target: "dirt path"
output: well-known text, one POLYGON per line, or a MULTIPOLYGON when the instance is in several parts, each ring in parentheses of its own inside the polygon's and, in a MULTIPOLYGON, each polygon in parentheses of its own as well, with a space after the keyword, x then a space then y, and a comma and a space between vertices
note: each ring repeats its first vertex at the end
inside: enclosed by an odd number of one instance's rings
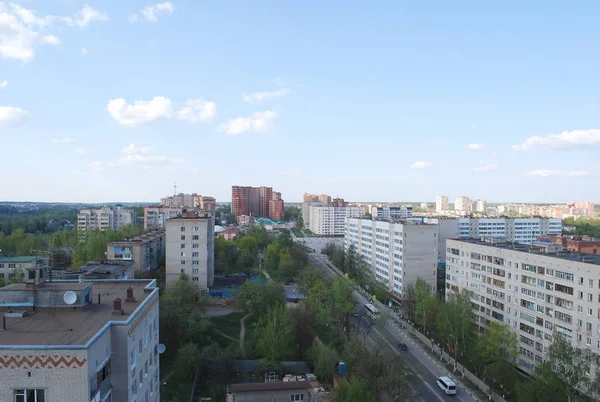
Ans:
POLYGON ((268 280, 269 281, 271 281, 272 280, 269 274, 266 269, 262 271, 262 272, 268 280))
POLYGON ((215 329, 215 332, 224 337, 228 339, 232 340, 236 342, 239 340, 237 339, 232 337, 226 334, 215 329))
POLYGON ((244 344, 245 334, 245 322, 249 315, 247 315, 240 319, 240 334, 239 339, 240 351, 243 357, 245 358, 246 356, 245 343, 244 344))

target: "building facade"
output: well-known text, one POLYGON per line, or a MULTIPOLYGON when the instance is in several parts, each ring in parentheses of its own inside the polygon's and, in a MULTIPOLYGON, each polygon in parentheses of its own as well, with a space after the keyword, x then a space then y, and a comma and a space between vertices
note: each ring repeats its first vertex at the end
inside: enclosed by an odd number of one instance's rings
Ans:
POLYGON ((373 219, 404 219, 408 218, 413 217, 413 210, 412 206, 389 206, 387 207, 372 207, 371 214, 373 219))
POLYGON ((165 255, 165 239, 166 235, 164 230, 157 230, 159 231, 150 232, 131 238, 107 243, 107 259, 111 261, 133 261, 134 271, 140 273, 158 269, 165 255))
POLYGON ((473 206, 472 210, 477 212, 481 212, 485 213, 487 209, 487 205, 486 201, 482 200, 478 200, 473 202, 473 206))
POLYGON ((232 186, 232 199, 231 210, 233 214, 237 216, 242 215, 247 215, 257 217, 264 217, 278 220, 283 218, 284 202, 281 197, 281 194, 273 191, 272 187, 264 187, 232 186), (271 212, 278 216, 271 216, 271 212))
POLYGON ((0 331, 0 400, 25 402, 36 401, 89 401, 94 402, 127 401, 160 402, 160 366, 157 346, 159 342, 159 295, 155 280, 122 280, 118 281, 83 281, 38 283, 36 289, 26 284, 13 284, 0 289, 1 310, 4 315, 4 330, 0 331))
POLYGON ((206 291, 214 283, 214 234, 215 221, 211 212, 202 211, 200 212, 184 212, 178 216, 167 220, 166 225, 166 283, 167 287, 179 279, 181 274, 186 274, 194 284, 198 285, 201 291, 206 291))
POLYGON ((590 349, 596 354, 600 353, 600 281, 598 275, 600 257, 576 254, 564 251, 562 247, 549 243, 526 245, 490 240, 486 241, 467 239, 465 240, 447 240, 446 281, 446 294, 449 295, 461 289, 472 291, 471 299, 475 307, 476 322, 481 331, 490 322, 500 322, 509 325, 517 335, 519 342, 519 368, 531 373, 535 365, 544 361, 555 331, 563 335, 574 347, 590 349))
POLYGON ((304 228, 309 229, 310 227, 310 207, 313 206, 326 206, 328 205, 324 203, 319 201, 306 201, 302 203, 301 209, 304 227, 304 228))
POLYGON ((31 256, 7 257, 0 257, 0 284, 6 284, 18 282, 24 282, 25 278, 25 273, 27 270, 38 269, 42 269, 45 273, 49 268, 49 257, 31 256))
POLYGON ((198 195, 195 200, 194 205, 195 208, 198 208, 202 210, 214 212, 216 209, 216 200, 214 197, 204 196, 198 195))
POLYGON ((345 242, 346 251, 352 244, 357 251, 370 266, 372 278, 385 285, 396 297, 401 298, 407 285, 416 283, 417 278, 422 277, 435 291, 437 280, 437 266, 438 242, 436 225, 404 221, 386 221, 356 218, 348 218, 345 242))
POLYGON ((460 197, 456 197, 455 201, 454 206, 455 211, 466 212, 471 212, 472 210, 472 202, 470 198, 463 196, 458 196, 460 197))
POLYGON ((165 228, 165 224, 166 220, 170 219, 179 215, 183 212, 184 208, 174 207, 144 207, 144 229, 148 231, 149 230, 161 230, 165 228))
POLYGON ((446 196, 437 196, 436 199, 436 212, 440 213, 449 210, 449 206, 448 197, 446 196))
POLYGON ((326 194, 314 194, 304 193, 303 196, 303 202, 321 202, 325 205, 330 205, 332 201, 332 197, 326 194))
POLYGON ((196 193, 189 194, 179 193, 171 196, 165 197, 160 199, 160 206, 170 208, 192 208, 196 207, 196 202, 199 195, 196 193))
POLYGON ((89 231, 98 230, 102 231, 111 230, 115 231, 126 226, 134 225, 136 221, 135 210, 131 209, 127 209, 120 205, 112 207, 104 207, 97 209, 92 209, 80 210, 78 214, 77 225, 78 235, 80 239, 86 237, 89 231))
POLYGON ((309 206, 309 228, 314 234, 322 236, 340 236, 345 234, 346 228, 346 219, 354 217, 361 217, 365 215, 365 211, 364 207, 349 207, 321 206, 309 206))

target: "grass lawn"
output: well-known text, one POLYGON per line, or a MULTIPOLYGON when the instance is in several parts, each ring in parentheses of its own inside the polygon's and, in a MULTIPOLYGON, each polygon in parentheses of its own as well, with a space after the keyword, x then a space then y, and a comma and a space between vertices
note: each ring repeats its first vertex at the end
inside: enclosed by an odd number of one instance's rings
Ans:
POLYGON ((193 378, 187 379, 182 379, 175 375, 169 378, 166 382, 166 384, 162 381, 160 386, 161 396, 161 400, 167 402, 189 402, 190 396, 192 391, 193 383, 193 378))
POLYGON ((302 238, 305 237, 303 232, 300 230, 294 227, 293 229, 293 233, 294 233, 296 237, 302 238))
POLYGON ((239 339, 240 329, 240 322, 241 318, 245 315, 243 312, 234 312, 227 315, 216 317, 212 317, 211 320, 214 324, 216 330, 235 339, 239 339))

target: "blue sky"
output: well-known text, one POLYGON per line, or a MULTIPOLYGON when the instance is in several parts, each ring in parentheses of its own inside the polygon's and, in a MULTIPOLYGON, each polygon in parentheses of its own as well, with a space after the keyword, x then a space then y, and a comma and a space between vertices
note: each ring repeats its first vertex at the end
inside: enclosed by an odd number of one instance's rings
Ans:
POLYGON ((300 201, 303 192, 326 193, 353 201, 433 201, 436 195, 463 195, 495 202, 562 202, 580 200, 600 202, 600 31, 598 2, 508 1, 495 4, 478 1, 424 1, 420 2, 314 1, 119 1, 32 0, 0 3, 0 200, 96 202, 109 201, 153 201, 171 193, 175 181, 179 191, 215 196, 218 201, 230 201, 231 185, 273 186, 288 201, 300 201))

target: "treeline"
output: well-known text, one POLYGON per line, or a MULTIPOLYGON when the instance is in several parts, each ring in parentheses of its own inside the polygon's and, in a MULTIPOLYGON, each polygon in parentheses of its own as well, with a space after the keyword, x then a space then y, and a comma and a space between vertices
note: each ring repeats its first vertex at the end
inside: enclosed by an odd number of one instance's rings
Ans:
MULTIPOLYGON (((74 268, 84 265, 87 261, 96 260, 104 260, 106 257, 107 247, 107 243, 111 241, 116 241, 131 237, 134 237, 144 232, 143 227, 139 226, 126 226, 115 231, 111 230, 103 231, 96 230, 88 232, 84 242, 77 241, 75 248, 72 264, 74 268)), ((55 242, 53 247, 59 247, 55 242)))
POLYGON ((30 233, 26 233, 23 228, 14 229, 8 236, 4 232, 0 232, 0 249, 3 255, 7 255, 14 254, 18 256, 28 256, 35 252, 31 250, 46 250, 52 247, 58 247, 73 246, 77 244, 77 232, 73 229, 63 229, 53 233, 40 233, 36 234, 30 233))
MULTIPOLYGON (((571 401, 577 396, 581 400, 592 400, 579 392, 587 390, 591 393, 600 393, 600 372, 592 379, 589 374, 592 367, 600 363, 597 356, 588 349, 573 347, 569 338, 555 331, 552 336, 552 343, 548 349, 545 362, 537 364, 533 377, 528 378, 517 370, 517 363, 521 352, 516 332, 509 325, 490 321, 485 328, 480 329, 475 325, 471 292, 463 290, 451 295, 445 303, 433 295, 432 287, 419 277, 414 287, 409 285, 406 291, 405 309, 409 320, 413 322, 418 329, 451 356, 508 401, 531 402, 558 402, 571 401)), ((538 343, 540 349, 537 354, 542 355, 543 345, 538 343)))
POLYGON ((563 226, 571 226, 575 227, 575 234, 581 236, 585 235, 590 236, 596 238, 600 238, 600 219, 586 219, 582 218, 578 219, 568 218, 563 220, 563 226))
POLYGON ((52 233, 64 227, 67 222, 76 223, 78 210, 74 209, 43 208, 35 210, 23 210, 13 206, 0 205, 0 232, 7 236, 17 229, 21 229, 26 233, 52 233))

